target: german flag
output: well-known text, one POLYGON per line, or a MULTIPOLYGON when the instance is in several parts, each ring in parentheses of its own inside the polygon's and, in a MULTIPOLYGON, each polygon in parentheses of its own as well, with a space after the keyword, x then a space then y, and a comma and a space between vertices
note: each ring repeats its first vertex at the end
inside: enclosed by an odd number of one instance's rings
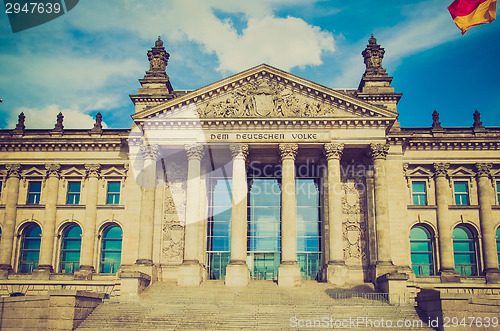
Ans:
POLYGON ((496 4, 497 0, 455 0, 448 8, 453 20, 457 26, 462 32, 462 36, 470 27, 486 23, 490 23, 496 19, 496 4))

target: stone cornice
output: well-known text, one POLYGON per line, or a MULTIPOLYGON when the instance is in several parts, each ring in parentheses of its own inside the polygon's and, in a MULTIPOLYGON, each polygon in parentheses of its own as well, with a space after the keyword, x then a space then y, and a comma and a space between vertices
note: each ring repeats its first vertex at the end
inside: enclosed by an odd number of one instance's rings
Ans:
POLYGON ((163 113, 172 112, 184 106, 199 104, 203 103, 217 96, 226 94, 237 88, 261 78, 271 79, 279 84, 292 88, 296 94, 297 93, 339 106, 342 105, 345 109, 357 115, 389 117, 390 118, 396 118, 397 113, 388 110, 368 103, 363 100, 342 92, 337 91, 320 85, 299 77, 264 64, 238 74, 208 85, 162 104, 132 115, 132 118, 137 122, 149 119, 163 113))
POLYGON ((55 139, 47 141, 41 140, 35 141, 19 139, 0 140, 0 152, 25 152, 29 151, 40 152, 76 152, 83 151, 81 152, 93 151, 97 152, 116 151, 120 151, 127 142, 122 139, 119 140, 111 138, 109 139, 105 139, 98 141, 84 141, 80 140, 76 141, 62 141, 55 139))

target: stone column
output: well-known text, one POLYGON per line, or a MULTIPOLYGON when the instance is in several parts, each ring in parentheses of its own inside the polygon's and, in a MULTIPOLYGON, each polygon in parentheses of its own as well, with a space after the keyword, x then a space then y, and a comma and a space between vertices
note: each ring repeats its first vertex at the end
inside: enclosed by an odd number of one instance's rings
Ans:
POLYGON ((441 277, 441 282, 460 282, 460 277, 454 267, 453 245, 452 238, 452 232, 449 214, 449 200, 450 192, 449 183, 447 177, 448 173, 449 163, 436 163, 433 165, 434 169, 434 175, 436 195, 437 215, 438 240, 440 263, 439 273, 441 277))
POLYGON ((204 146, 200 144, 185 145, 188 159, 188 167, 186 207, 185 239, 183 263, 179 266, 178 281, 178 286, 196 286, 201 283, 203 276, 204 268, 200 263, 198 257, 198 230, 201 219, 199 212, 199 198, 201 167, 201 161, 204 155, 204 146))
POLYGON ((33 277, 39 277, 43 278, 48 277, 48 274, 53 271, 52 260, 53 254, 55 233, 56 217, 56 208, 58 195, 61 164, 46 164, 45 166, 47 173, 47 178, 45 182, 45 208, 43 225, 41 242, 39 263, 38 270, 33 271, 33 277))
POLYGON ((225 285, 230 286, 248 286, 250 275, 249 269, 246 263, 247 251, 247 191, 246 168, 245 161, 248 155, 248 144, 231 144, 230 149, 233 160, 232 191, 231 229, 231 259, 226 269, 225 285))
POLYGON ((97 206, 98 186, 101 168, 100 164, 85 164, 87 182, 86 183, 86 199, 85 216, 81 247, 80 264, 79 270, 75 274, 75 278, 80 279, 91 279, 91 274, 95 272, 94 265, 94 250, 96 234, 95 236, 97 213, 97 206))
MULTIPOLYGON (((153 266, 153 248, 154 226, 155 196, 157 178, 156 177, 156 163, 158 156, 158 145, 143 145, 140 150, 142 154, 144 162, 143 164, 141 188, 141 202, 140 225, 138 253, 138 258, 134 264, 149 267, 153 266)), ((151 276, 150 272, 145 272, 151 276)))
POLYGON ((279 144, 279 151, 282 162, 281 199, 281 262, 278 272, 278 285, 281 287, 297 287, 301 285, 300 267, 297 262, 296 209, 295 182, 295 160, 298 149, 298 144, 287 143, 285 144, 279 144))
POLYGON ((0 278, 6 279, 8 277, 8 273, 13 269, 11 263, 12 257, 13 243, 17 211, 17 205, 19 192, 19 188, 21 165, 19 164, 6 164, 7 174, 6 191, 3 193, 6 194, 5 215, 2 231, 2 237, 0 241, 0 278))
POLYGON ((476 163, 477 175, 477 186, 478 192, 480 225, 482 238, 484 272, 487 283, 500 283, 500 277, 496 241, 496 235, 494 225, 494 221, 492 213, 492 209, 494 193, 492 189, 492 184, 490 178, 490 170, 492 166, 491 164, 483 163, 476 163))
POLYGON ((393 263, 391 257, 391 248, 390 225, 388 210, 389 210, 387 185, 386 170, 386 158, 389 148, 388 144, 372 144, 370 146, 370 155, 373 161, 374 169, 374 185, 375 207, 375 219, 377 251, 376 273, 375 276, 377 278, 386 273, 394 271, 393 263))
POLYGON ((344 284, 347 278, 347 271, 344 259, 343 242, 343 229, 342 218, 343 214, 342 207, 342 190, 340 162, 344 148, 344 143, 328 143, 324 145, 324 150, 328 164, 328 225, 329 235, 328 239, 329 245, 329 260, 326 267, 326 277, 328 283, 335 284, 340 286, 344 284))

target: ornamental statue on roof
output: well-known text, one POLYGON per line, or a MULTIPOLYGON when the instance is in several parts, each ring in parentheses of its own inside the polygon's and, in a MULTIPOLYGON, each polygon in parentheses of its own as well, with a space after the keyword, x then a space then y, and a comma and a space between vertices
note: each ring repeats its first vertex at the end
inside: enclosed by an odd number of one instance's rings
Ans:
POLYGON ((158 40, 155 42, 155 46, 152 49, 148 51, 147 55, 150 63, 150 69, 151 70, 147 71, 146 77, 166 77, 166 72, 165 72, 168 61, 170 54, 166 52, 163 46, 163 41, 158 36, 158 40))
POLYGON ((364 58, 364 62, 366 66, 365 75, 387 75, 386 70, 382 68, 382 60, 385 53, 385 50, 377 44, 376 38, 371 33, 371 38, 369 39, 369 43, 364 51, 361 53, 364 58))

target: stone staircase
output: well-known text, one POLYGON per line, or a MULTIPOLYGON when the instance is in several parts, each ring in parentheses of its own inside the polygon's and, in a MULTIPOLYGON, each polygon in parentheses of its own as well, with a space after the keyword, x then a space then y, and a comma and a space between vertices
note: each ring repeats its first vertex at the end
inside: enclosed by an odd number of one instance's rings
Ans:
POLYGON ((275 283, 266 281, 254 281, 246 288, 228 288, 220 281, 207 281, 199 287, 185 288, 179 287, 175 284, 158 282, 150 286, 133 301, 125 303, 109 302, 101 304, 76 330, 256 330, 310 330, 333 329, 345 330, 349 329, 366 330, 375 328, 383 330, 389 329, 400 330, 433 330, 426 325, 426 318, 422 321, 413 307, 396 307, 388 304, 385 296, 374 293, 373 288, 366 285, 348 290, 335 288, 328 284, 313 282, 305 282, 301 288, 281 289, 275 283))

